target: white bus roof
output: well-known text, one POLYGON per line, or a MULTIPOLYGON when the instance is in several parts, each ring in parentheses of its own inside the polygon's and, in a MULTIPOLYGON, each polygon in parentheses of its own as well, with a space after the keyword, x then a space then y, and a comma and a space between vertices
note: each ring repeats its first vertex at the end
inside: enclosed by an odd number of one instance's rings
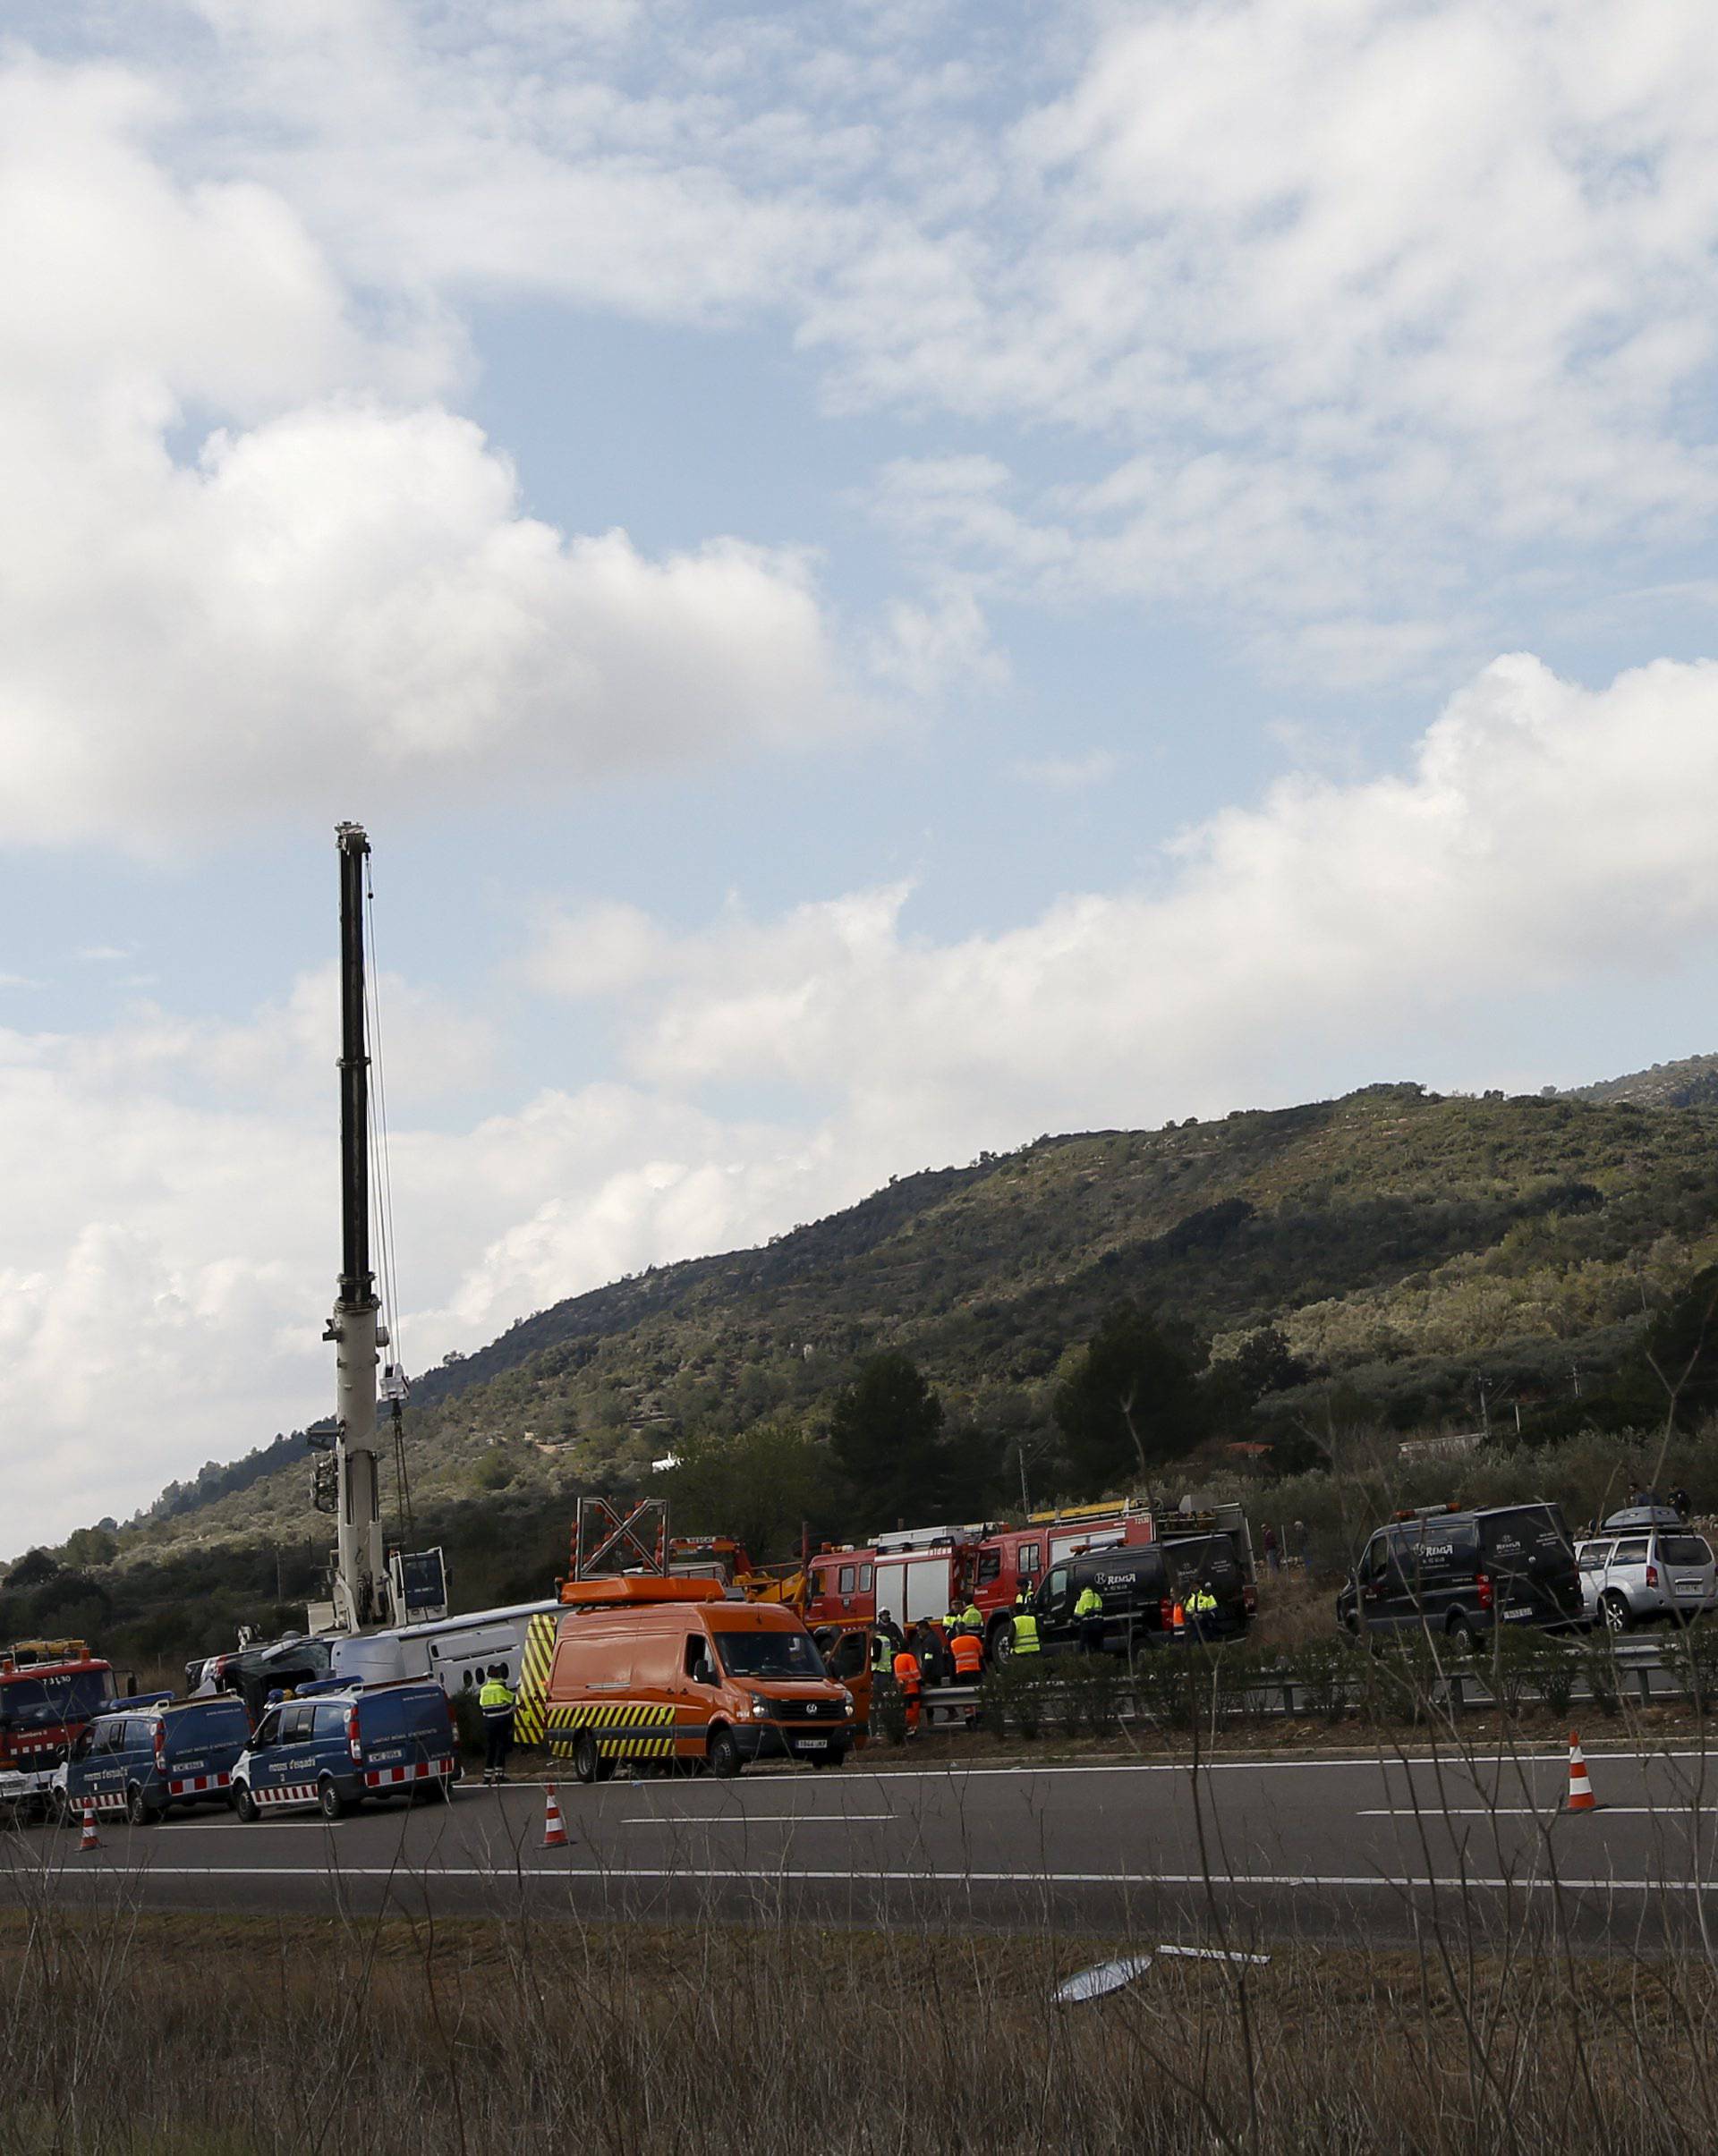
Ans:
POLYGON ((539 1614, 561 1611, 562 1606, 557 1600, 547 1599, 539 1601, 451 1616, 395 1628, 391 1634, 369 1636, 394 1636, 402 1639, 418 1639, 483 1627, 487 1625, 539 1614))

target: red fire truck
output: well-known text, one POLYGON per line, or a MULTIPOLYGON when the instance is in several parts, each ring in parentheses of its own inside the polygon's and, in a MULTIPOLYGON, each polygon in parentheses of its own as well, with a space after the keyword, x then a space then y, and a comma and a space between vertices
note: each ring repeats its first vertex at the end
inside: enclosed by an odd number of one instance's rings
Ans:
POLYGON ((987 1648, 993 1660, 1008 1651, 1015 1602, 1022 1588, 1033 1587, 1053 1563, 1090 1550, 1216 1532, 1230 1534, 1247 1584, 1249 1607, 1254 1600, 1252 1551, 1245 1515, 1237 1504, 1195 1514, 1159 1511, 1127 1501, 1113 1501, 1031 1515, 1024 1527, 982 1524, 937 1526, 880 1536, 872 1544, 824 1549, 810 1558, 806 1624, 875 1617, 884 1609, 903 1626, 973 1603, 985 1619, 987 1648))
POLYGON ((87 1643, 77 1640, 30 1640, 0 1650, 0 1804, 33 1811, 43 1809, 55 1771, 95 1714, 118 1694, 118 1683, 108 1661, 90 1655, 87 1643))

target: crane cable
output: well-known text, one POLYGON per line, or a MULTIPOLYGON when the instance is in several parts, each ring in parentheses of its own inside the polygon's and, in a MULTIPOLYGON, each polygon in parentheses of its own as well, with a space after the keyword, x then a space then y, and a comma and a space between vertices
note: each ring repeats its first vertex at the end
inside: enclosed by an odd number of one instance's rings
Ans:
MULTIPOLYGON (((364 899, 366 1026, 371 1071, 374 1109, 369 1125, 371 1206, 377 1242, 378 1294, 388 1345, 384 1368, 388 1376, 403 1377, 404 1364, 401 1340, 385 1074, 380 1016, 379 972, 376 952, 373 879, 370 858, 366 854, 364 899)), ((394 1445, 397 1508, 407 1534, 413 1532, 414 1524, 404 1445, 402 1405, 396 1390, 388 1388, 394 1445)))

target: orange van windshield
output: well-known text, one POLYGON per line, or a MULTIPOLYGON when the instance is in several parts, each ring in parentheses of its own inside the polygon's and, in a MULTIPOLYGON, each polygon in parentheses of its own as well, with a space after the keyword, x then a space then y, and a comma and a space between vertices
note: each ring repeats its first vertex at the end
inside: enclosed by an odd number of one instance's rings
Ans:
POLYGON ((826 1677, 825 1667, 812 1639, 803 1632, 712 1629, 712 1635, 723 1668, 731 1678, 819 1680, 826 1677))

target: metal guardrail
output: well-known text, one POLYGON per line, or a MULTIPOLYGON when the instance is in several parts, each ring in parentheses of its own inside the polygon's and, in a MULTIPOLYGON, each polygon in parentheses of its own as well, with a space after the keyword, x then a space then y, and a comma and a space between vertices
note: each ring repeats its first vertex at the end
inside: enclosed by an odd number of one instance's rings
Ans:
MULTIPOLYGON (((1331 1701, 1328 1680, 1315 1681, 1288 1672, 1233 1693, 1223 1703, 1233 1711, 1262 1719, 1315 1719, 1327 1715, 1331 1701)), ((1620 1642, 1612 1651, 1620 1693, 1641 1706, 1691 1697, 1692 1689, 1656 1641, 1620 1642)), ((1433 1678, 1427 1691, 1430 1702, 1460 1711, 1487 1710, 1499 1702, 1487 1683, 1484 1661, 1464 1666, 1452 1665, 1433 1678)), ((923 1719, 927 1727, 968 1727, 983 1695, 981 1685, 926 1686, 921 1696, 923 1719)), ((1596 1695, 1578 1666, 1570 1700, 1591 1705, 1596 1695)), ((1344 1681, 1340 1701, 1345 1710, 1366 1699, 1365 1686, 1344 1681)), ((1065 1688, 1047 1684, 1038 1696, 1051 1711, 1065 1696, 1065 1688)), ((1126 1723, 1138 1718, 1133 1702, 1118 1702, 1116 1719, 1126 1723)), ((1543 1699, 1538 1687, 1524 1677, 1516 1696, 1528 1700, 1543 1699)), ((1718 1683, 1714 1683, 1713 1698, 1718 1704, 1718 1683)))

